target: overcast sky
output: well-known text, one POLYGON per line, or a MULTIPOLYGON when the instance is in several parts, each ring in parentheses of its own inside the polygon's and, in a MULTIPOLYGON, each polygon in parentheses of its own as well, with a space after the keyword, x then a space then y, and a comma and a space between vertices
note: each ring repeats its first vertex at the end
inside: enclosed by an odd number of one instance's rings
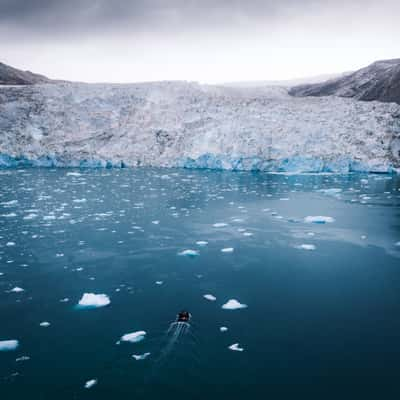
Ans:
POLYGON ((28 69, 54 78, 94 82, 132 82, 158 80, 192 80, 206 82, 261 80, 282 80, 357 69, 379 59, 400 58, 400 0, 172 0, 0 0, 0 61, 24 69, 28 69))

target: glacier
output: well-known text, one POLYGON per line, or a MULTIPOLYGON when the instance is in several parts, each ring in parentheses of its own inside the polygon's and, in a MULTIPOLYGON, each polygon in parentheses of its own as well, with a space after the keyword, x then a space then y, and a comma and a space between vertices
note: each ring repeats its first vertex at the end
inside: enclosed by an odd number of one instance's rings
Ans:
POLYGON ((393 103, 365 102, 332 96, 298 98, 290 96, 287 89, 279 87, 236 88, 175 81, 132 84, 98 84, 66 83, 0 87, 0 167, 36 166, 41 167, 118 168, 142 166, 193 168, 283 172, 376 172, 383 173, 400 172, 400 105, 393 103))

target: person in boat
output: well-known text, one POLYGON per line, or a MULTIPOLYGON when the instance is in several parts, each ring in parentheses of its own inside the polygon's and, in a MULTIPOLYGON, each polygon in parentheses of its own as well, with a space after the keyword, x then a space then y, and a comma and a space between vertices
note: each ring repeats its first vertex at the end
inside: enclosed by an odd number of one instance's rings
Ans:
POLYGON ((178 313, 177 318, 177 322, 189 322, 190 318, 191 318, 191 314, 187 311, 182 311, 178 313))

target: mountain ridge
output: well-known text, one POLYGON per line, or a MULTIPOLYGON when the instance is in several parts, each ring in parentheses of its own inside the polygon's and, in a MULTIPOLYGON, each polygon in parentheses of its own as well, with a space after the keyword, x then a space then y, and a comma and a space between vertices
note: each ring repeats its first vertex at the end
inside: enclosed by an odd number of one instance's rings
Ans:
POLYGON ((357 100, 368 101, 393 102, 400 104, 400 58, 396 59, 382 60, 373 63, 366 67, 339 78, 329 80, 325 82, 314 84, 306 84, 292 87, 289 91, 289 94, 296 97, 303 97, 314 96, 319 97, 332 95, 342 97, 349 97, 357 100))

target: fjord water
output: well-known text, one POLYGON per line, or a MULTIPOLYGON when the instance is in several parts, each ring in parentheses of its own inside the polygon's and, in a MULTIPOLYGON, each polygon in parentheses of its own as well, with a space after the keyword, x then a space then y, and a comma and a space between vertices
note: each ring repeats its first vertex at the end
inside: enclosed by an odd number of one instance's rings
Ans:
POLYGON ((326 399, 333 389, 342 388, 342 398, 368 398, 371 383, 380 387, 381 395, 397 389, 400 348, 400 178, 386 175, 286 175, 262 173, 156 169, 84 170, 60 169, 16 169, 0 171, 0 340, 18 340, 19 346, 13 351, 0 351, 0 399, 75 399, 170 398, 181 395, 188 399, 213 398, 242 399, 251 394, 256 398, 293 398, 306 391, 319 391, 326 399), (96 308, 76 308, 84 293, 107 294, 111 304, 96 308), (185 308, 193 314, 189 330, 167 332, 177 313, 185 308), (144 339, 135 343, 120 340, 123 334, 146 331, 144 339), (221 307, 232 298, 248 307, 232 310, 221 307), (95 386, 85 389, 85 382, 97 379, 95 386), (151 353, 144 360, 137 360, 131 356, 151 353), (236 342, 243 352, 229 349, 236 342))

